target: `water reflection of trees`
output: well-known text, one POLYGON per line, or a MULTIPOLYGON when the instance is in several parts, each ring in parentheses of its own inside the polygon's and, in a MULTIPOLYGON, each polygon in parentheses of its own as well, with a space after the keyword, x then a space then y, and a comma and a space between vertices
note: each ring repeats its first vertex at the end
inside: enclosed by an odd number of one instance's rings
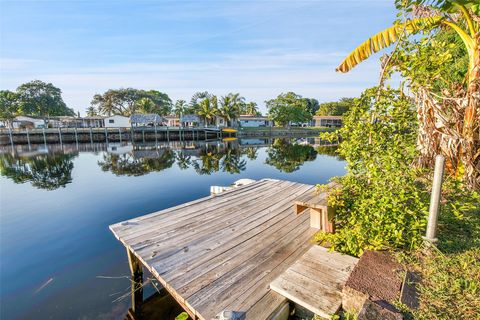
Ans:
POLYGON ((243 155, 242 150, 235 144, 223 144, 219 145, 207 145, 201 149, 199 157, 192 161, 192 166, 198 174, 204 175, 208 175, 221 170, 224 172, 233 173, 231 174, 238 173, 246 169, 246 160, 242 157, 243 155))
POLYGON ((298 170, 306 161, 312 161, 316 159, 317 151, 310 145, 299 144, 289 139, 277 139, 267 150, 267 156, 266 163, 276 168, 281 171, 288 173, 298 170))
POLYGON ((124 175, 129 176, 140 176, 152 172, 158 172, 172 167, 175 162, 175 155, 173 151, 169 149, 162 149, 160 150, 136 150, 130 153, 118 154, 110 153, 106 153, 102 155, 103 160, 98 162, 98 164, 103 171, 109 171, 118 176, 124 175))
POLYGON ((257 158, 258 154, 258 148, 253 146, 249 146, 244 149, 244 152, 248 159, 253 160, 255 160, 257 158))
POLYGON ((9 154, 3 154, 0 158, 0 174, 10 179, 16 183, 23 183, 30 182, 35 187, 40 189, 53 190, 63 187, 72 182, 73 159, 77 154, 47 154, 37 155, 30 157, 20 157, 9 154))
POLYGON ((307 144, 301 144, 289 139, 277 139, 269 146, 270 141, 266 142, 259 141, 254 144, 241 145, 237 142, 210 142, 171 144, 165 143, 157 145, 133 145, 127 144, 120 146, 106 144, 101 146, 97 145, 63 146, 59 148, 53 145, 44 150, 40 148, 32 151, 21 150, 11 153, 4 152, 0 157, 0 174, 17 183, 31 182, 33 186, 43 189, 52 190, 63 187, 72 182, 73 158, 77 156, 79 152, 97 152, 102 151, 101 160, 97 162, 101 170, 111 172, 118 176, 139 176, 154 172, 158 172, 170 168, 175 164, 182 170, 193 169, 198 175, 208 175, 218 172, 237 174, 245 170, 249 161, 257 159, 259 149, 267 146, 266 152, 267 156, 266 163, 284 172, 292 172, 297 170, 307 161, 314 161, 318 153, 337 156, 334 146, 323 145, 317 141, 312 141, 315 148, 307 144))
POLYGON ((238 144, 219 143, 217 144, 206 144, 188 148, 183 148, 179 150, 173 150, 169 148, 158 149, 154 147, 150 149, 146 148, 140 150, 134 149, 130 152, 121 154, 113 153, 106 153, 102 156, 102 160, 97 162, 103 171, 109 171, 117 175, 140 176, 148 173, 161 171, 170 168, 176 163, 181 170, 192 168, 200 175, 209 175, 221 171, 231 173, 239 173, 246 169, 247 160, 243 157, 244 153, 238 144))

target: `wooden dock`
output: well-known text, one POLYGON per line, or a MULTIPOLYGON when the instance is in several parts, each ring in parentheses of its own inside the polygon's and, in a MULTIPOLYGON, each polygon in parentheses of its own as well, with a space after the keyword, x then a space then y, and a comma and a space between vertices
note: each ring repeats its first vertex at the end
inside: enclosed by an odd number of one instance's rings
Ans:
POLYGON ((358 258, 353 257, 334 252, 330 252, 325 248, 318 246, 313 246, 298 260, 281 275, 270 284, 271 289, 307 309, 324 318, 329 318, 339 310, 342 304, 342 289, 354 267, 358 263, 358 258))
MULTIPOLYGON (((313 246, 311 238, 318 229, 310 227, 310 214, 296 214, 293 209, 294 200, 316 192, 314 186, 294 182, 265 179, 248 185, 123 222, 109 226, 111 231, 126 246, 134 281, 141 281, 141 264, 152 273, 193 319, 213 319, 224 310, 233 311, 242 318, 259 320, 270 319, 286 305, 287 298, 270 289, 270 283, 279 277, 313 246)), ((132 303, 138 303, 137 298, 133 298, 132 303)))

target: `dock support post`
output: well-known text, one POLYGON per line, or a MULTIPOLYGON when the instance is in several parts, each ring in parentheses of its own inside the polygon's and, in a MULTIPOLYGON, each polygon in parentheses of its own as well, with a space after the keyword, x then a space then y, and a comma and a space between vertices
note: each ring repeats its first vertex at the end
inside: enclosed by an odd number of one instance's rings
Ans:
POLYGON ((142 128, 142 138, 144 144, 145 142, 145 130, 146 129, 142 128))
POLYGON ((436 235, 436 231, 438 216, 439 209, 441 197, 441 192, 443 180, 445 157, 441 155, 437 155, 436 157, 432 190, 429 210, 429 214, 425 239, 429 243, 435 243, 437 240, 436 235))
POLYGON ((92 127, 90 127, 90 139, 92 145, 93 143, 93 136, 92 127))
POLYGON ((75 127, 75 138, 77 146, 78 149, 78 136, 77 127, 75 127))
POLYGON ((10 141, 13 148, 14 145, 12 132, 12 130, 10 127, 9 129, 9 133, 10 141))
POLYGON ((156 146, 158 142, 157 133, 157 125, 155 122, 154 126, 155 140, 155 141, 156 146))
POLYGON ((119 136, 119 141, 121 144, 122 140, 122 136, 120 127, 118 128, 119 136))
POLYGON ((136 315, 140 315, 141 311, 141 307, 143 300, 143 272, 142 265, 138 258, 131 252, 129 248, 126 248, 127 252, 129 265, 131 273, 131 300, 132 310, 136 315))
POLYGON ((170 142, 169 135, 169 128, 168 125, 166 129, 167 140, 168 144, 170 142))
POLYGON ((29 132, 27 127, 26 130, 27 140, 29 151, 31 148, 31 146, 29 132))
POLYGON ((45 148, 47 144, 46 137, 45 128, 43 128, 43 136, 44 142, 45 148))
POLYGON ((108 132, 106 126, 105 128, 105 140, 108 145, 108 132))
POLYGON ((58 130, 60 143, 62 145, 63 144, 62 137, 61 129, 59 126, 58 130))

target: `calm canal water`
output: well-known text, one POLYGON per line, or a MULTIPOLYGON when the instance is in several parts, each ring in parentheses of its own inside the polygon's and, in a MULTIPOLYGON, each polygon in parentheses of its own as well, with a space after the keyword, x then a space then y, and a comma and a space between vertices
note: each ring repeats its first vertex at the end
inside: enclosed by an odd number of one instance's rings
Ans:
POLYGON ((108 228, 110 224, 159 210, 209 195, 210 185, 226 186, 241 178, 261 179, 266 178, 283 179, 311 184, 324 183, 331 177, 344 174, 344 162, 333 155, 331 147, 319 147, 319 139, 246 139, 238 141, 187 142, 160 143, 151 145, 108 144, 66 145, 0 147, 0 196, 1 204, 0 227, 0 319, 123 319, 130 303, 129 297, 121 298, 129 289, 129 271, 124 247, 115 239, 108 228))

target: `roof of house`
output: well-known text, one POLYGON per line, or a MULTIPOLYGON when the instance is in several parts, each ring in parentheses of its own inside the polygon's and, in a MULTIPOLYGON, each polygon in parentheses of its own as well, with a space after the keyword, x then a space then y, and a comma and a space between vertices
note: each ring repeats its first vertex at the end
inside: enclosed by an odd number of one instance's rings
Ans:
POLYGON ((125 118, 129 119, 130 118, 122 115, 115 114, 117 115, 112 115, 105 117, 104 118, 106 119, 116 117, 125 118))
POLYGON ((14 118, 14 121, 42 121, 42 122, 45 120, 41 119, 27 116, 18 116, 14 118))
POLYGON ((165 119, 172 120, 179 120, 180 118, 179 116, 173 115, 168 115, 164 116, 165 119))
POLYGON ((200 120, 199 116, 195 115, 191 115, 192 114, 188 115, 182 115, 180 119, 181 119, 181 122, 199 122, 200 120))
POLYGON ((82 119, 87 120, 101 120, 105 118, 104 116, 85 116, 87 117, 83 117, 82 119))
POLYGON ((134 114, 130 117, 130 121, 133 123, 160 123, 164 120, 163 119, 160 115, 156 114, 134 114))
POLYGON ((239 120, 250 120, 265 121, 269 120, 268 117, 264 116, 248 115, 240 115, 239 120))
POLYGON ((320 116, 316 115, 312 118, 316 120, 324 119, 328 119, 339 120, 343 119, 343 116, 320 116))

